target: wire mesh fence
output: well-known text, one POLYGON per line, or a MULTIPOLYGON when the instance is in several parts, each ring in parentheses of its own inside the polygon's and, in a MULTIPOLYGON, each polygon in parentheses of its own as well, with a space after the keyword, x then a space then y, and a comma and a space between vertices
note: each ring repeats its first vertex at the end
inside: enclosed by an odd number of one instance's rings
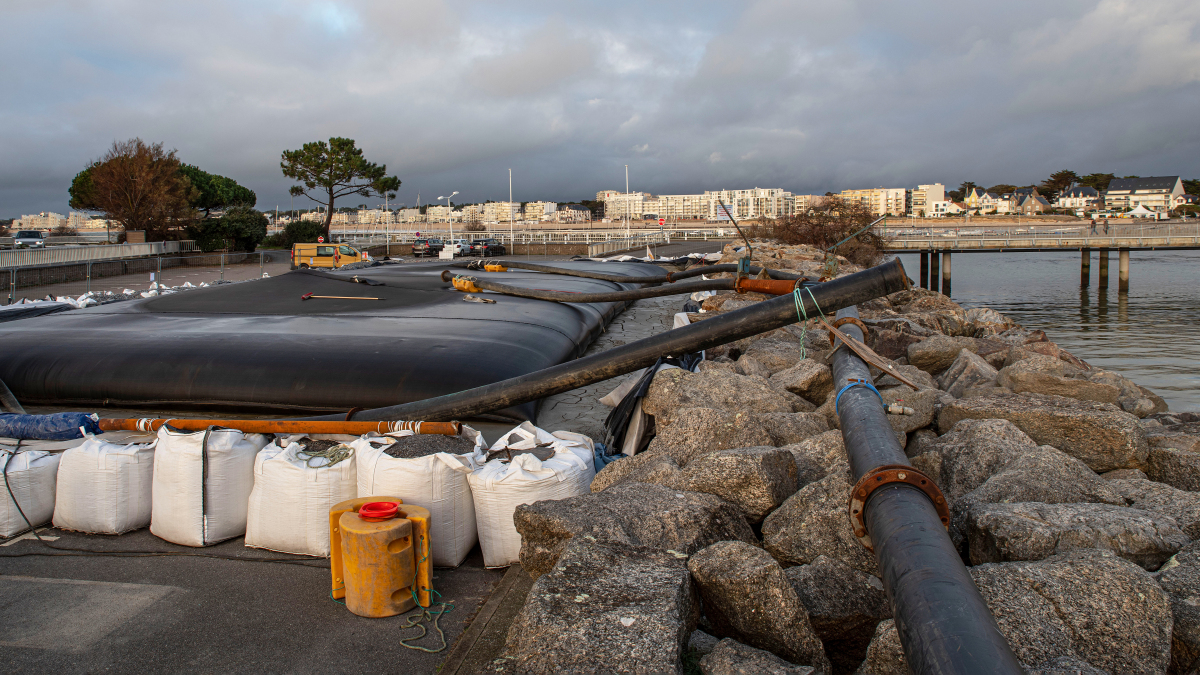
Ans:
POLYGON ((285 272, 290 268, 290 253, 286 251, 260 251, 253 253, 220 253, 123 259, 0 269, 0 304, 11 304, 23 300, 56 299, 62 297, 76 298, 90 292, 100 294, 105 292, 146 291, 153 282, 168 287, 191 285, 212 284, 219 281, 242 281, 285 272))

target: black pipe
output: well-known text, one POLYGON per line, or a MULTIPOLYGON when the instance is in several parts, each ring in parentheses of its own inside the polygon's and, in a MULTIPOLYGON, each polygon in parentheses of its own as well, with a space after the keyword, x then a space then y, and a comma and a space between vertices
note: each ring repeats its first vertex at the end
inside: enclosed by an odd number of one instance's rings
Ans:
POLYGON ((20 414, 27 414, 21 405, 18 400, 8 387, 4 381, 0 379, 0 405, 6 412, 20 414))
MULTIPOLYGON (((479 289, 516 297, 557 302, 586 303, 627 302, 640 299, 692 293, 698 291, 735 290, 736 280, 732 278, 673 285, 663 285, 607 292, 580 293, 527 288, 498 283, 494 281, 472 277, 472 283, 479 289)), ((454 274, 446 269, 442 274, 443 281, 450 282, 454 274)))
MULTIPOLYGON (((595 279, 619 283, 668 283, 698 276, 721 273, 733 273, 737 271, 737 264, 723 264, 704 266, 695 266, 690 269, 661 276, 645 277, 621 276, 586 270, 572 269, 524 262, 498 260, 487 264, 501 265, 508 268, 595 279)), ((801 275, 771 269, 767 269, 768 276, 773 279, 785 280, 802 279, 801 275)), ((460 267, 474 270, 478 269, 479 261, 453 263, 452 267, 460 267)), ((757 266, 750 266, 750 274, 759 275, 764 268, 757 266)))
MULTIPOLYGON (((412 420, 443 421, 467 418, 542 398, 615 377, 649 366, 664 356, 678 356, 721 345, 797 322, 801 318, 792 294, 770 299, 687 326, 539 371, 465 391, 421 401, 353 413, 356 420, 412 420)), ((898 258, 882 265, 805 289, 801 296, 806 315, 812 317, 910 288, 909 282, 898 258)), ((306 419, 346 419, 341 414, 306 419)))
MULTIPOLYGON (((904 483, 891 483, 872 492, 864 507, 864 520, 884 585, 892 604, 895 621, 910 672, 918 675, 928 673, 1024 673, 1021 665, 1002 634, 949 537, 930 498, 917 487, 904 483)), ((855 483, 870 470, 887 465, 910 465, 877 394, 865 386, 853 386, 841 393, 838 416, 855 483)), ((841 344, 832 358, 835 389, 840 392, 850 379, 871 380, 868 365, 841 344)), ((851 337, 863 341, 862 330, 848 323, 840 328, 851 337)), ((857 317, 857 309, 850 307, 838 312, 839 317, 857 317)))

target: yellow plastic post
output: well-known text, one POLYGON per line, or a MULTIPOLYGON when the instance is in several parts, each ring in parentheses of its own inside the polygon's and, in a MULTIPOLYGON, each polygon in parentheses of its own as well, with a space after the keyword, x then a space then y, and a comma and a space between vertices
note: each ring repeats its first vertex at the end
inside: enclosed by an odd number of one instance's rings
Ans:
POLYGON ((341 514, 348 512, 357 512, 360 507, 366 503, 383 501, 404 504, 400 498, 392 497, 371 497, 347 500, 339 503, 332 507, 329 514, 330 538, 331 588, 331 596, 336 599, 343 599, 345 595, 345 583, 340 522, 341 514))

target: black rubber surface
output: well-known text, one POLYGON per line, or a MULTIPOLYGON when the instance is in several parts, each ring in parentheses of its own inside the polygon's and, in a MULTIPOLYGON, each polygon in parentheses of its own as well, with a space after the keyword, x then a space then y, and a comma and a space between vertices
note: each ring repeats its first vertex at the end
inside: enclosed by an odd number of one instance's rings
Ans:
MULTIPOLYGON (((496 304, 473 303, 439 278, 444 266, 408 264, 321 275, 293 272, 269 279, 215 287, 0 324, 0 376, 25 405, 75 405, 89 410, 106 406, 157 409, 226 409, 247 412, 330 412, 386 406, 448 394, 535 371, 578 357, 623 307, 618 303, 564 304, 487 294, 496 304), (305 294, 380 298, 380 300, 300 299, 305 294), (357 274, 385 285, 366 285, 348 281, 357 274)), ((610 291, 637 286, 590 279, 521 271, 473 274, 524 287, 580 292, 610 291)), ((566 262, 554 264, 654 277, 665 272, 657 266, 641 264, 566 262)), ((497 412, 510 420, 532 419, 537 411, 535 402, 497 412)))

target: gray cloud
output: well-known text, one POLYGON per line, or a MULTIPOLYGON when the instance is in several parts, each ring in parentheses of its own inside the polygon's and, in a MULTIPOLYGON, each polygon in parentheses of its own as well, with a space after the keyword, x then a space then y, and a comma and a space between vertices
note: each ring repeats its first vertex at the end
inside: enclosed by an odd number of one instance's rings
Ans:
POLYGON ((347 135, 403 180, 400 199, 411 204, 456 189, 466 201, 507 197, 507 168, 514 168, 517 199, 578 199, 622 184, 629 163, 633 188, 662 193, 775 185, 801 193, 877 185, 910 186, 924 182, 1033 182, 1059 169, 1200 176, 1200 129, 1193 123, 1200 97, 1200 6, 1192 0, 1067 0, 1051 3, 1016 0, 998 5, 940 2, 766 0, 744 3, 689 2, 588 4, 521 1, 501 5, 464 0, 433 2, 245 2, 167 3, 132 0, 117 2, 50 1, 7 7, 0 29, 0 148, 0 217, 42 210, 64 211, 69 178, 116 139, 138 136, 177 148, 182 159, 233 177, 260 193, 260 207, 287 206, 287 182, 278 171, 279 152, 323 137, 347 135))

